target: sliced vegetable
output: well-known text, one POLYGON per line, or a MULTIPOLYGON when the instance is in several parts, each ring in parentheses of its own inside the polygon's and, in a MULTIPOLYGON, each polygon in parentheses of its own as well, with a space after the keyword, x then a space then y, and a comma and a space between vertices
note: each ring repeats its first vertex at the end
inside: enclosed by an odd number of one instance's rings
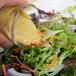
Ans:
MULTIPOLYGON (((9 56, 12 55, 18 55, 16 56, 11 56, 14 57, 17 59, 18 63, 13 62, 14 67, 16 67, 16 66, 21 68, 21 70, 22 72, 22 69, 26 69, 39 76, 55 76, 55 75, 57 76, 57 74, 60 73, 61 70, 65 69, 69 69, 68 67, 69 65, 71 69, 72 68, 76 66, 76 37, 76 19, 74 17, 73 11, 76 10, 76 4, 75 6, 71 6, 66 9, 67 11, 65 13, 67 12, 72 16, 70 17, 69 18, 64 16, 60 13, 58 12, 54 12, 54 14, 51 13, 51 11, 49 15, 49 13, 45 13, 44 11, 39 11, 40 15, 40 18, 46 18, 46 16, 50 19, 49 21, 41 22, 40 25, 38 32, 38 33, 41 38, 41 40, 37 42, 33 43, 30 44, 32 45, 22 49, 20 48, 12 49, 14 48, 12 48, 8 49, 4 48, 5 51, 1 52, 0 55, 0 65, 4 64, 3 63, 7 64, 11 62, 14 59, 9 56), (70 61, 66 60, 67 61, 65 65, 65 59, 68 58, 75 59, 72 61, 71 59, 70 61), (18 52, 12 52, 15 51, 16 50, 20 52, 16 53, 18 52), (13 51, 9 51, 11 50, 13 49, 14 50, 13 51), (33 71, 35 70, 39 70, 37 71, 33 71), (22 60, 23 62, 19 61, 22 60), (57 50, 57 52, 54 51, 57 50), (19 60, 18 58, 19 55, 19 60), (52 16, 50 15, 52 14, 52 16), (33 68, 34 70, 32 70, 33 68), (38 45, 40 46, 37 46, 38 45)), ((35 17, 34 18, 35 14, 33 14, 34 19, 33 21, 37 22, 36 18, 35 17)), ((68 73, 72 71, 68 71, 67 74, 63 74, 66 75, 72 75, 72 73, 70 74, 68 73)), ((23 75, 19 73, 19 74, 17 73, 17 74, 22 76, 23 75)), ((16 73, 15 71, 15 76, 17 76, 16 73)), ((28 11, 32 9, 30 7, 30 9, 28 11)), ((61 76, 61 74, 58 75, 59 76, 61 76)), ((13 47, 15 48, 17 46, 13 47)), ((73 71, 74 72, 76 69, 73 71)), ((10 76, 12 76, 11 74, 10 76)))
POLYGON ((31 43, 32 47, 33 48, 38 45, 42 44, 42 42, 46 42, 46 40, 42 39, 40 39, 40 41, 33 43, 31 43))
POLYGON ((6 69, 4 64, 2 64, 2 68, 4 73, 4 76, 8 76, 7 75, 6 69))
MULTIPOLYGON (((25 65, 19 60, 17 56, 12 55, 10 56, 16 58, 21 65, 20 67, 21 67, 30 71, 34 73, 35 74, 39 71, 35 71, 25 65)), ((17 65, 19 64, 15 64, 13 65, 17 65)))
POLYGON ((54 33, 49 42, 51 42, 55 36, 55 35, 54 33))
POLYGON ((76 47, 76 45, 71 45, 71 47, 76 47))
POLYGON ((10 68, 9 70, 8 68, 7 75, 10 76, 33 76, 31 74, 21 73, 18 72, 13 69, 15 68, 10 68))
POLYGON ((65 31, 63 30, 51 30, 43 26, 42 29, 48 31, 48 34, 42 34, 42 38, 45 40, 46 40, 51 37, 52 37, 53 34, 55 34, 65 31))
POLYGON ((0 49, 0 53, 4 51, 4 50, 1 46, 0 49))
POLYGON ((57 52, 55 52, 55 56, 52 62, 49 66, 48 69, 50 69, 54 64, 56 60, 57 56, 57 52))
POLYGON ((44 32, 42 33, 44 34, 48 34, 48 31, 44 32))
POLYGON ((67 27, 72 27, 73 30, 76 30, 76 25, 70 25, 67 27))
POLYGON ((20 51, 24 48, 16 48, 11 51, 20 51))
POLYGON ((39 30, 38 29, 38 33, 41 38, 43 36, 41 34, 43 33, 39 30))

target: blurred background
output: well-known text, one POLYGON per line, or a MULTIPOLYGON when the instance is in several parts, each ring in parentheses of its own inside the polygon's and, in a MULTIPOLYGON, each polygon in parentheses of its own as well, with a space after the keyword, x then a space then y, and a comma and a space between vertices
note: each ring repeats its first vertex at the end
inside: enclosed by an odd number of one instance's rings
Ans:
POLYGON ((51 10, 59 11, 64 9, 68 6, 70 6, 68 5, 72 6, 76 4, 76 0, 38 0, 32 4, 34 4, 35 5, 39 8, 46 11, 53 11, 51 10))

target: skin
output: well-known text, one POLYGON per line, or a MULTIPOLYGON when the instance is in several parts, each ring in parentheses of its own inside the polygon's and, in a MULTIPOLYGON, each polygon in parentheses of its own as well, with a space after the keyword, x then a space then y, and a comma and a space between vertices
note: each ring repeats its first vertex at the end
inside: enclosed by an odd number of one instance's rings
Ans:
MULTIPOLYGON (((5 6, 22 6, 28 3, 27 2, 26 0, 0 0, 0 8, 1 8, 5 6)), ((0 32, 0 46, 8 48, 8 47, 12 47, 13 45, 13 43, 6 37, 0 32)))

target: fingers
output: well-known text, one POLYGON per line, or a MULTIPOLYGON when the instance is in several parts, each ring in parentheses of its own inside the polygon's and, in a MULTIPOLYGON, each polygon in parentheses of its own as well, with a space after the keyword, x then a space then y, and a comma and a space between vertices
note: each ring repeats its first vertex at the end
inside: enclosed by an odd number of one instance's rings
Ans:
POLYGON ((21 6, 27 4, 27 1, 25 0, 6 0, 5 6, 19 6, 17 5, 21 6))
POLYGON ((8 48, 9 47, 13 46, 13 43, 1 33, 0 34, 0 46, 8 48))
POLYGON ((22 6, 26 4, 27 4, 27 0, 0 0, 0 8, 2 8, 4 6, 22 6))
POLYGON ((0 0, 0 8, 2 8, 4 6, 5 2, 5 0, 0 0))

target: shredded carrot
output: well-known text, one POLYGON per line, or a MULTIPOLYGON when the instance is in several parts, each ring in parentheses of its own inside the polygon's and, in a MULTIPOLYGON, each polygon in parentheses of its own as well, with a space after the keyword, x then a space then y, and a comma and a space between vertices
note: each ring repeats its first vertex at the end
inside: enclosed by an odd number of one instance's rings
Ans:
MULTIPOLYGON (((26 69, 34 73, 35 74, 39 71, 35 71, 25 65, 19 60, 17 56, 12 55, 10 56, 16 58, 19 63, 21 64, 20 67, 24 69, 26 69)), ((20 65, 16 63, 12 64, 15 66, 15 65, 19 66, 20 65)))
POLYGON ((38 33, 41 38, 43 36, 41 34, 43 33, 39 30, 38 29, 38 33))
POLYGON ((54 33, 49 42, 51 42, 55 36, 55 35, 54 33))
POLYGON ((21 65, 17 63, 13 63, 13 66, 19 66, 21 65))
POLYGON ((39 42, 33 43, 30 45, 36 46, 42 44, 42 42, 40 40, 39 42))
MULTIPOLYGON (((41 39, 37 42, 35 42, 31 43, 32 47, 33 48, 38 45, 42 44, 42 42, 46 42, 46 40, 42 39, 41 39)), ((42 37, 41 34, 43 33, 39 30, 38 29, 38 33, 40 37, 42 37)))
POLYGON ((11 55, 11 57, 16 58, 18 62, 22 65, 24 64, 19 60, 17 56, 11 55))
POLYGON ((54 64, 56 60, 57 56, 57 52, 55 52, 55 56, 52 62, 48 67, 49 70, 54 64))
POLYGON ((20 51, 24 48, 16 48, 11 51, 17 51, 15 50, 20 51))
POLYGON ((42 33, 44 34, 48 34, 48 31, 44 32, 42 33))
POLYGON ((2 64, 2 68, 4 73, 4 76, 7 76, 6 69, 4 64, 2 64))
POLYGON ((28 67, 26 66, 25 68, 25 65, 20 65, 17 63, 13 63, 14 66, 18 66, 24 69, 26 69, 34 73, 35 73, 35 71, 28 67))
MULTIPOLYGON (((21 65, 17 63, 13 63, 14 66, 18 66, 24 69, 28 69, 30 71, 34 73, 35 71, 30 68, 26 66, 26 67, 23 65, 21 65)), ((36 72, 38 72, 37 70, 36 72)))
POLYGON ((37 42, 39 43, 33 43, 31 44, 33 49, 35 47, 38 45, 42 44, 42 42, 37 42))
POLYGON ((35 48, 35 45, 32 45, 32 48, 35 48))
POLYGON ((41 38, 38 42, 32 43, 31 42, 32 48, 33 48, 38 45, 42 44, 42 42, 46 42, 46 40, 42 39, 41 38))
POLYGON ((76 45, 71 45, 71 47, 74 47, 72 48, 76 47, 76 45))
POLYGON ((42 39, 41 40, 41 41, 46 42, 46 40, 42 39))
MULTIPOLYGON (((76 47, 76 45, 71 45, 72 48, 76 47)), ((64 44, 67 46, 68 46, 68 44, 64 44)))
POLYGON ((42 44, 42 41, 41 41, 37 43, 36 42, 36 46, 42 44))
POLYGON ((24 69, 26 69, 30 71, 35 74, 36 74, 40 71, 35 71, 30 68, 26 66, 21 65, 20 67, 24 69))

